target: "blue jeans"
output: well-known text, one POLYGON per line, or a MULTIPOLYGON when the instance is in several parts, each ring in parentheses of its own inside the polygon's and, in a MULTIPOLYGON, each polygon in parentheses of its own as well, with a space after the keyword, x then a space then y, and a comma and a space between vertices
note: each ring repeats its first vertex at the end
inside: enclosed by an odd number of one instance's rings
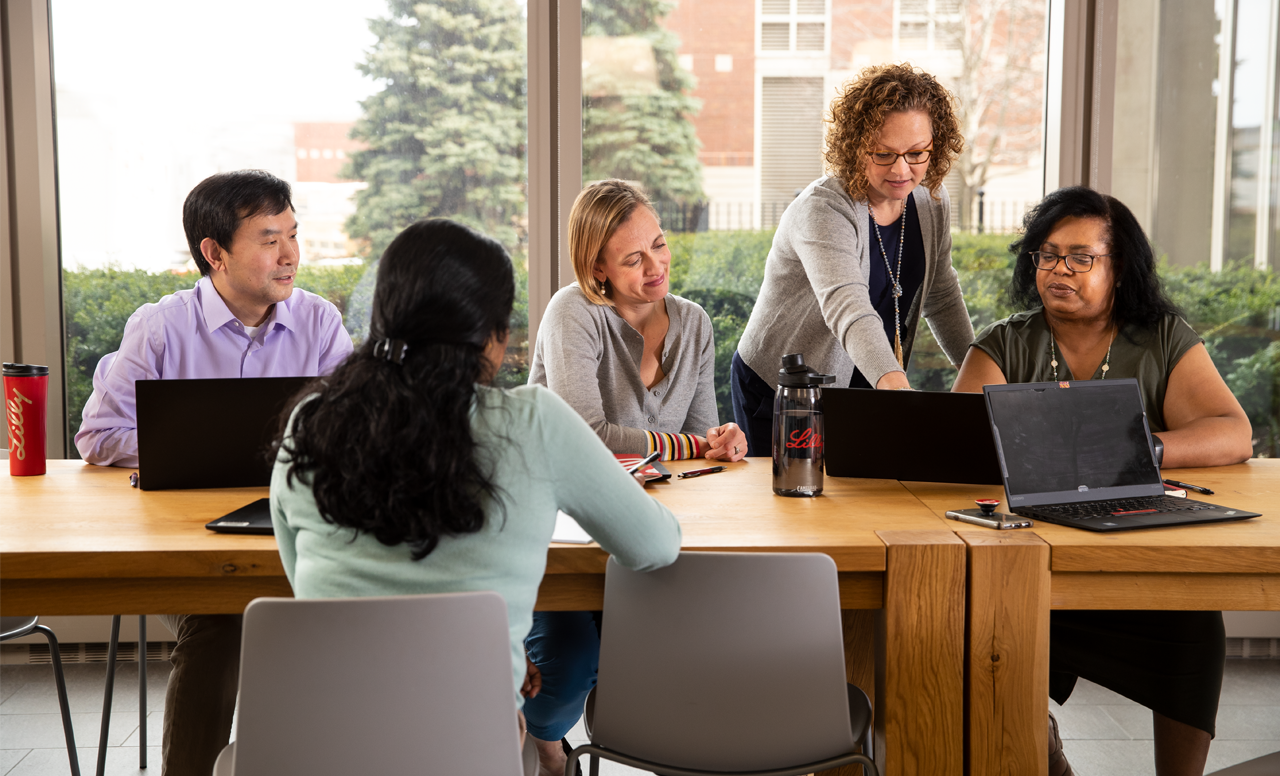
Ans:
POLYGON ((534 612, 532 628, 525 641, 526 653, 542 674, 542 688, 537 696, 526 701, 523 707, 529 734, 542 741, 556 741, 563 738, 582 716, 586 697, 596 684, 600 649, 599 612, 564 611, 560 612, 534 612))

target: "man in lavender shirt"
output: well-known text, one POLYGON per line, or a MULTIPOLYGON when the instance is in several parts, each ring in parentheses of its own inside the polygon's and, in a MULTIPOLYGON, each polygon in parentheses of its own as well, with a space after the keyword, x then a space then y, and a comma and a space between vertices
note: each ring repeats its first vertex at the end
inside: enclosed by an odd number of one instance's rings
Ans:
MULTIPOLYGON (((157 379, 302 376, 328 374, 352 352, 353 345, 334 304, 292 285, 298 264, 297 226, 289 184, 268 172, 249 170, 213 175, 194 187, 183 205, 183 222, 190 250, 202 276, 193 289, 180 291, 138 309, 126 323, 119 351, 102 357, 93 377, 94 390, 86 404, 75 443, 83 459, 91 464, 137 467, 138 461, 134 380, 157 379)), ((166 695, 163 734, 163 776, 210 776, 217 754, 228 743, 238 684, 242 615, 173 615, 163 618, 177 636, 166 695)), ((234 413, 234 408, 201 408, 208 411, 234 413)))

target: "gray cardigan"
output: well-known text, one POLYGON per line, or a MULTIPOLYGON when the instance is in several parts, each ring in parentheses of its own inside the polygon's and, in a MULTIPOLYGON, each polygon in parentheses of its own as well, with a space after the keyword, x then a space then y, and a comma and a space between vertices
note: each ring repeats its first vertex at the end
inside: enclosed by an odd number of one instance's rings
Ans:
POLYGON ((714 343, 710 318, 698 304, 669 293, 664 299, 670 322, 661 353, 662 381, 647 389, 639 374, 644 338, 610 306, 592 304, 574 283, 559 290, 550 302, 540 324, 528 383, 546 385, 579 413, 613 453, 644 453, 647 449, 646 431, 705 435, 708 429, 719 425, 714 390, 714 343))
MULTIPOLYGON (((767 258, 762 288, 738 346, 739 356, 774 389, 782 355, 802 352, 807 363, 820 372, 837 375, 837 386, 848 386, 856 364, 873 387, 884 374, 900 369, 880 318, 869 299, 870 243, 867 202, 851 200, 837 177, 825 176, 811 183, 784 211, 767 258)), ((942 349, 953 364, 960 364, 974 335, 955 271, 951 266, 950 207, 945 187, 936 202, 922 185, 913 190, 926 254, 924 282, 916 298, 909 302, 902 319, 904 356, 908 357, 921 313, 927 320, 942 349)))

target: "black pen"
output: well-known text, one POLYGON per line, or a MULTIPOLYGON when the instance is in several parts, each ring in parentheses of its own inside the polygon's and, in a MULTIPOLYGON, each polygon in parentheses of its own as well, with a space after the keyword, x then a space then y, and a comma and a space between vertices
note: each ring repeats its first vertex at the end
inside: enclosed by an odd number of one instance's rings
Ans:
POLYGON ((727 467, 723 466, 714 466, 706 468, 687 471, 676 476, 679 478, 691 478, 703 475, 725 471, 727 467))
POLYGON ((1213 495, 1214 491, 1208 488, 1203 487, 1165 478, 1163 482, 1168 485, 1175 487, 1193 491, 1206 495, 1213 495))

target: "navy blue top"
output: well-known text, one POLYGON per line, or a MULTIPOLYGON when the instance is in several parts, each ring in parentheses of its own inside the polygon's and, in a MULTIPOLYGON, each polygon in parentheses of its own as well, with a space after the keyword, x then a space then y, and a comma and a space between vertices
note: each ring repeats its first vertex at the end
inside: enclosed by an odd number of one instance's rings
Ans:
MULTIPOLYGON (((895 335, 894 299, 891 292, 892 282, 889 267, 897 271, 899 243, 903 230, 902 222, 896 218, 890 225, 882 226, 876 223, 873 216, 869 216, 871 230, 869 294, 870 301, 882 320, 887 340, 892 347, 895 335)), ((902 252, 900 283, 904 292, 898 301, 900 328, 904 333, 910 328, 907 316, 923 283, 926 259, 919 217, 913 197, 907 197, 906 205, 905 245, 902 252)), ((856 367, 849 387, 862 388, 873 388, 856 367)))

